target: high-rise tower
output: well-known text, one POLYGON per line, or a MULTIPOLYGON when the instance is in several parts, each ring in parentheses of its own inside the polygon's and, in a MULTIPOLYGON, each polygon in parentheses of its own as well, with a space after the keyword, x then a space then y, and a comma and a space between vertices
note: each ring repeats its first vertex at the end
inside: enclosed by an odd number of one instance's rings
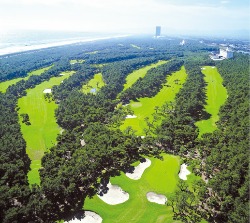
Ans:
POLYGON ((156 37, 161 36, 161 26, 156 26, 156 34, 155 35, 156 37))

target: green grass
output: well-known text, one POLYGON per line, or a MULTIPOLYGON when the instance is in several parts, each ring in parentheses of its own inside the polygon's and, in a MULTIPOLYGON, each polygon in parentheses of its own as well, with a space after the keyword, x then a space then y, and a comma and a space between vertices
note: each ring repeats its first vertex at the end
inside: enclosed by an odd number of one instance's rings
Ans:
POLYGON ((99 73, 94 75, 94 79, 93 77, 87 84, 83 85, 82 89, 83 93, 88 94, 86 93, 90 93, 91 89, 96 89, 96 92, 98 92, 105 84, 103 80, 102 75, 103 74, 99 73))
POLYGON ((219 112, 220 108, 225 102, 227 98, 227 92, 226 88, 222 85, 223 80, 218 71, 216 67, 207 66, 206 65, 202 71, 202 72, 205 76, 205 78, 204 78, 207 83, 206 92, 207 100, 206 98, 207 105, 205 106, 205 110, 211 115, 210 119, 198 121, 195 125, 199 128, 199 137, 200 137, 205 133, 211 133, 215 130, 217 129, 216 123, 219 119, 219 112))
POLYGON ((87 52, 84 54, 91 54, 89 55, 94 54, 98 53, 98 51, 93 51, 91 52, 87 52))
POLYGON ((167 61, 159 61, 159 62, 152 64, 148 66, 146 66, 138 70, 136 70, 127 76, 126 80, 126 84, 124 84, 124 89, 122 90, 125 90, 131 87, 139 78, 143 78, 149 70, 163 64, 167 63, 167 61))
POLYGON ((178 174, 180 167, 180 161, 179 157, 165 154, 163 157, 163 161, 155 158, 150 158, 151 162, 152 162, 150 167, 146 169, 140 180, 131 180, 123 173, 119 176, 111 178, 111 183, 120 186, 125 191, 129 193, 129 200, 121 204, 115 205, 109 205, 102 201, 99 197, 95 196, 91 199, 89 198, 85 199, 84 209, 93 211, 100 215, 103 219, 103 223, 152 223, 167 223, 180 222, 178 221, 173 221, 172 218, 173 213, 171 207, 149 202, 146 197, 147 192, 151 191, 159 194, 163 194, 167 197, 174 192, 178 179, 178 174))
POLYGON ((70 60, 70 64, 82 63, 86 60, 78 59, 80 60, 73 59, 75 60, 70 60))
POLYGON ((130 44, 132 47, 137 49, 141 49, 142 48, 134 44, 130 44))
POLYGON ((51 68, 53 66, 50 66, 40 69, 30 72, 29 72, 27 76, 23 78, 16 78, 11 80, 5 81, 0 83, 0 92, 5 93, 8 87, 15 84, 19 81, 23 80, 27 80, 30 76, 35 75, 40 75, 44 72, 51 68))
POLYGON ((168 86, 164 85, 157 95, 151 98, 140 98, 137 102, 133 101, 130 102, 130 105, 133 112, 137 117, 138 118, 126 119, 119 129, 124 130, 129 126, 131 126, 133 130, 136 130, 136 135, 145 135, 143 129, 148 127, 145 121, 145 119, 147 116, 151 122, 153 119, 153 113, 155 113, 155 108, 156 106, 160 107, 162 106, 167 102, 174 101, 176 93, 177 94, 178 93, 186 79, 187 75, 183 66, 180 71, 174 72, 170 77, 169 75, 166 79, 166 83, 168 86), (179 80, 178 84, 175 80, 179 80))
POLYGON ((56 103, 52 101, 45 100, 43 90, 49 88, 55 85, 59 85, 63 80, 69 77, 73 72, 62 72, 66 75, 51 78, 49 81, 46 81, 36 86, 35 88, 27 90, 27 95, 23 97, 18 100, 18 105, 20 109, 18 112, 21 126, 21 130, 24 138, 26 142, 26 152, 31 160, 31 170, 28 174, 28 179, 30 184, 40 184, 40 179, 39 175, 38 170, 41 166, 41 159, 45 151, 51 147, 56 143, 56 136, 60 131, 59 127, 56 122, 54 112, 57 107, 56 103), (19 115, 23 113, 28 113, 31 125, 27 125, 21 122, 22 118, 19 115))

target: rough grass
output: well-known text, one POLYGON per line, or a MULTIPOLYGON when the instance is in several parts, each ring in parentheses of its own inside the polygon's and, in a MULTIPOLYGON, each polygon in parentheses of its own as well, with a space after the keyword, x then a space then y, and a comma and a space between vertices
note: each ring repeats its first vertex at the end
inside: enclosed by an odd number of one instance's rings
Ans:
POLYGON ((219 116, 218 116, 220 108, 225 102, 227 98, 227 92, 226 88, 222 85, 223 80, 218 71, 216 67, 206 66, 202 68, 202 72, 205 76, 205 78, 204 78, 207 83, 206 92, 206 97, 207 95, 205 110, 211 115, 210 119, 206 120, 203 120, 196 122, 196 125, 199 129, 199 137, 200 137, 205 133, 210 133, 217 129, 216 123, 219 119, 219 116))
POLYGON ((171 207, 149 202, 146 196, 147 192, 153 191, 159 194, 163 194, 167 197, 174 192, 178 179, 178 174, 180 167, 180 161, 179 157, 165 154, 162 160, 151 158, 150 159, 152 163, 150 167, 146 169, 140 180, 131 180, 123 173, 119 176, 111 178, 111 183, 120 186, 125 191, 129 193, 129 200, 124 203, 116 205, 108 205, 95 195, 92 199, 88 198, 85 201, 84 209, 93 211, 100 215, 103 219, 103 223, 122 223, 126 222, 133 223, 167 223, 180 222, 178 221, 173 221, 172 218, 173 213, 171 207))
POLYGON ((124 84, 124 89, 122 90, 125 90, 131 87, 139 78, 143 78, 149 70, 163 64, 167 63, 167 61, 159 61, 159 62, 152 64, 148 66, 146 66, 138 70, 136 70, 127 76, 126 80, 126 84, 124 84))
POLYGON ((123 123, 119 129, 124 130, 129 126, 133 127, 131 128, 136 131, 136 135, 145 135, 144 130, 144 128, 148 128, 145 119, 147 116, 151 122, 153 119, 153 115, 156 111, 155 108, 156 106, 160 107, 162 106, 167 102, 174 101, 176 95, 182 87, 186 79, 187 75, 184 66, 183 66, 180 71, 175 72, 171 75, 166 78, 166 83, 162 88, 157 95, 151 98, 140 98, 137 102, 133 101, 130 102, 130 105, 133 112, 133 114, 137 116, 137 118, 129 119, 125 119, 124 123, 123 123), (180 80, 177 83, 176 80, 180 80))
POLYGON ((65 75, 51 78, 49 81, 46 81, 36 86, 35 88, 27 90, 27 95, 23 97, 18 100, 18 105, 20 109, 18 112, 21 126, 21 130, 24 138, 26 142, 26 152, 31 160, 31 170, 28 174, 28 179, 30 184, 40 184, 40 179, 39 175, 38 170, 41 166, 41 159, 45 151, 51 147, 56 143, 56 137, 60 130, 57 124, 55 119, 54 112, 57 107, 54 101, 49 102, 48 100, 45 100, 43 90, 47 88, 51 88, 55 85, 59 85, 63 80, 69 77, 73 72, 64 72, 65 75), (19 115, 23 113, 28 113, 31 125, 27 125, 21 122, 23 120, 19 115))
POLYGON ((91 89, 96 89, 96 92, 98 92, 105 84, 103 80, 102 75, 101 73, 97 73, 99 74, 95 74, 94 76, 87 84, 83 85, 82 90, 82 92, 86 94, 89 93, 90 93, 91 89))
POLYGON ((16 78, 11 80, 5 81, 0 83, 0 92, 5 93, 8 87, 15 84, 19 81, 23 80, 27 80, 30 76, 35 75, 39 75, 51 68, 53 66, 50 66, 40 69, 30 72, 29 72, 27 76, 23 78, 16 78))

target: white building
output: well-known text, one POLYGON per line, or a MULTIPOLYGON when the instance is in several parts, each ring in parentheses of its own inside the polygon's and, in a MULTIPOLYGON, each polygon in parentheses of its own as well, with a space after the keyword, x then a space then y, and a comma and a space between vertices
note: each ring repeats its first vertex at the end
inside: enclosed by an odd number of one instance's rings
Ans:
POLYGON ((232 58, 233 58, 233 51, 231 50, 227 47, 228 48, 220 48, 220 52, 219 56, 221 56, 227 59, 232 58))

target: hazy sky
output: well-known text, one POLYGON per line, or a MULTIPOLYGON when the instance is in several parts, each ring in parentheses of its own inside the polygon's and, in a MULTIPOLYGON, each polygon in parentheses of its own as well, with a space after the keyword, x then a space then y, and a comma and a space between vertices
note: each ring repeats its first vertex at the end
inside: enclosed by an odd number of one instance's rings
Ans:
POLYGON ((156 25, 162 26, 162 32, 183 32, 187 31, 198 32, 215 32, 227 30, 231 31, 238 30, 250 30, 250 15, 249 0, 0 0, 0 29, 3 31, 7 29, 29 29, 52 30, 92 31, 98 31, 140 33, 146 33, 153 32, 156 25))

